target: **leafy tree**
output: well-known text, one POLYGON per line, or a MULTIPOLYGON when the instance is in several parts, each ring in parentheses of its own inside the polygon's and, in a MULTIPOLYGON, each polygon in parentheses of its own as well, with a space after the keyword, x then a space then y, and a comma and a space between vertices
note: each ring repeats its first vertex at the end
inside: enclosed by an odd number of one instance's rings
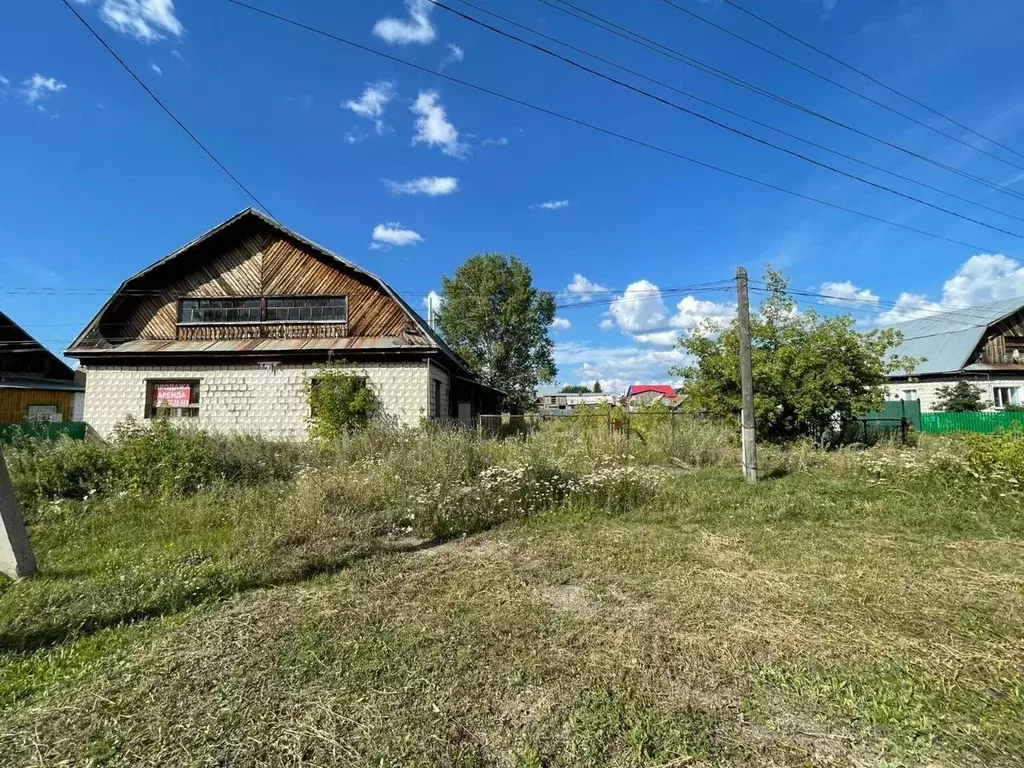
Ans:
MULTIPOLYGON (((888 371, 913 369, 919 361, 909 358, 886 357, 887 352, 899 344, 902 335, 890 329, 856 332, 853 316, 824 316, 811 309, 798 311, 796 302, 788 295, 788 283, 782 274, 769 268, 766 272, 767 296, 750 321, 755 418, 759 435, 770 441, 783 441, 807 435, 822 443, 840 422, 880 406, 884 397, 888 371)), ((724 417, 741 413, 738 320, 726 325, 707 322, 690 336, 679 339, 679 345, 693 356, 693 365, 671 369, 670 374, 685 379, 684 400, 687 409, 724 417)))
POLYGON ((594 382, 592 390, 593 393, 598 394, 604 393, 603 392, 600 381, 598 380, 594 382))
POLYGON ((940 387, 936 389, 937 401, 937 410, 949 412, 977 412, 985 410, 988 404, 982 397, 982 393, 980 389, 966 381, 960 381, 953 385, 940 387))
POLYGON ((513 412, 521 412, 532 404, 537 384, 553 381, 556 373, 549 327, 554 318, 556 306, 552 293, 534 288, 530 268, 514 255, 507 257, 500 253, 475 254, 457 269, 453 277, 442 277, 443 301, 437 317, 438 325, 447 342, 486 383, 507 392, 506 407, 513 412))
POLYGON ((577 385, 566 385, 561 389, 561 393, 574 394, 580 394, 591 393, 591 389, 587 385, 579 384, 577 385))
POLYGON ((320 370, 307 386, 307 395, 310 406, 309 431, 311 437, 328 441, 337 439, 344 434, 365 427, 373 417, 379 413, 379 402, 373 391, 367 386, 364 378, 351 375, 337 365, 330 364, 320 370))

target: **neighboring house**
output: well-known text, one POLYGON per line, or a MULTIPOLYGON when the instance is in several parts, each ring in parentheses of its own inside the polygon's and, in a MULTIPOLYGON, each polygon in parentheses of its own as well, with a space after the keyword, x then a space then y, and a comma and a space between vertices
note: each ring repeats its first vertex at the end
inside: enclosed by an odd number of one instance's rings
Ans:
POLYGON ((0 424, 15 424, 27 422, 74 421, 76 406, 81 403, 84 387, 76 382, 74 371, 3 313, 0 313, 0 424))
POLYGON ((982 395, 997 411, 1009 405, 1024 405, 1024 298, 1015 298, 931 315, 892 326, 903 334, 903 343, 889 354, 925 359, 912 372, 900 371, 890 375, 889 399, 919 400, 924 412, 936 410, 938 388, 964 380, 969 381, 981 389, 982 395))
POLYGON ((81 361, 89 376, 84 418, 94 431, 106 437, 125 416, 142 421, 160 414, 222 433, 252 433, 278 439, 304 439, 310 414, 307 391, 328 361, 341 363, 375 392, 386 416, 400 425, 415 426, 423 419, 470 421, 480 413, 498 413, 501 393, 480 383, 459 358, 410 306, 379 278, 249 208, 125 281, 66 352, 81 361))
POLYGON ((570 411, 576 408, 595 406, 603 404, 613 404, 617 401, 615 395, 606 393, 567 393, 561 391, 561 386, 542 386, 535 390, 535 405, 539 410, 550 411, 555 410, 570 411))
POLYGON ((669 385, 656 385, 635 384, 630 386, 625 397, 627 406, 633 406, 644 405, 656 402, 663 402, 667 405, 674 404, 677 392, 669 385))

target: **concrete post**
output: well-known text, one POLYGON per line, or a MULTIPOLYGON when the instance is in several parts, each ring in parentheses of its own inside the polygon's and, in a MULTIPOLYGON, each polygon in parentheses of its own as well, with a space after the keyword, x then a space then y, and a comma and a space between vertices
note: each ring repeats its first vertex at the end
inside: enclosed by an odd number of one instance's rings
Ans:
POLYGON ((0 572, 12 578, 17 579, 32 575, 37 569, 35 558, 30 545, 18 502, 14 495, 2 450, 0 450, 0 520, 2 527, 0 534, 0 572))

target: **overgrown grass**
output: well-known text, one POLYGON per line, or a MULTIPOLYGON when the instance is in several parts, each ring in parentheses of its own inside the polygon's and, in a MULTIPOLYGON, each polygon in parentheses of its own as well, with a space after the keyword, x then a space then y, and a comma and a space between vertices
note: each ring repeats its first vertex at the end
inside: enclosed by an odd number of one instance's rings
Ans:
MULTIPOLYGON (((236 454, 237 471, 209 470, 196 486, 111 484, 70 500, 50 500, 22 471, 53 460, 46 452, 15 457, 15 476, 28 508, 42 575, 0 590, 0 764, 211 765, 859 765, 1019 765, 1024 751, 1024 586, 1019 565, 1024 529, 1020 493, 999 487, 1018 453, 1013 445, 978 463, 976 445, 928 440, 916 451, 890 447, 826 454, 798 446, 761 455, 768 481, 754 487, 739 479, 731 434, 706 423, 684 436, 652 428, 641 441, 558 426, 522 440, 492 442, 454 433, 367 431, 326 447, 287 448, 286 459, 258 440, 236 454), (487 533, 438 546, 475 530, 487 533)), ((174 435, 159 450, 175 454, 174 435)))

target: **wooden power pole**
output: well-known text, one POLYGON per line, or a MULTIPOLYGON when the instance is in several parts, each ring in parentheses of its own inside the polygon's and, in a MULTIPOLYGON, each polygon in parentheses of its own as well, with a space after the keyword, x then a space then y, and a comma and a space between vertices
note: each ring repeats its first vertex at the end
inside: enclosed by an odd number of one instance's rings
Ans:
POLYGON ((736 274, 738 305, 740 370, 742 395, 741 429, 742 451, 742 465, 745 477, 751 482, 757 482, 756 436, 754 410, 749 315, 748 276, 744 267, 738 267, 736 274))
POLYGON ((14 494, 2 452, 0 450, 0 526, 0 572, 12 578, 17 579, 34 574, 38 568, 30 545, 18 502, 14 494))

